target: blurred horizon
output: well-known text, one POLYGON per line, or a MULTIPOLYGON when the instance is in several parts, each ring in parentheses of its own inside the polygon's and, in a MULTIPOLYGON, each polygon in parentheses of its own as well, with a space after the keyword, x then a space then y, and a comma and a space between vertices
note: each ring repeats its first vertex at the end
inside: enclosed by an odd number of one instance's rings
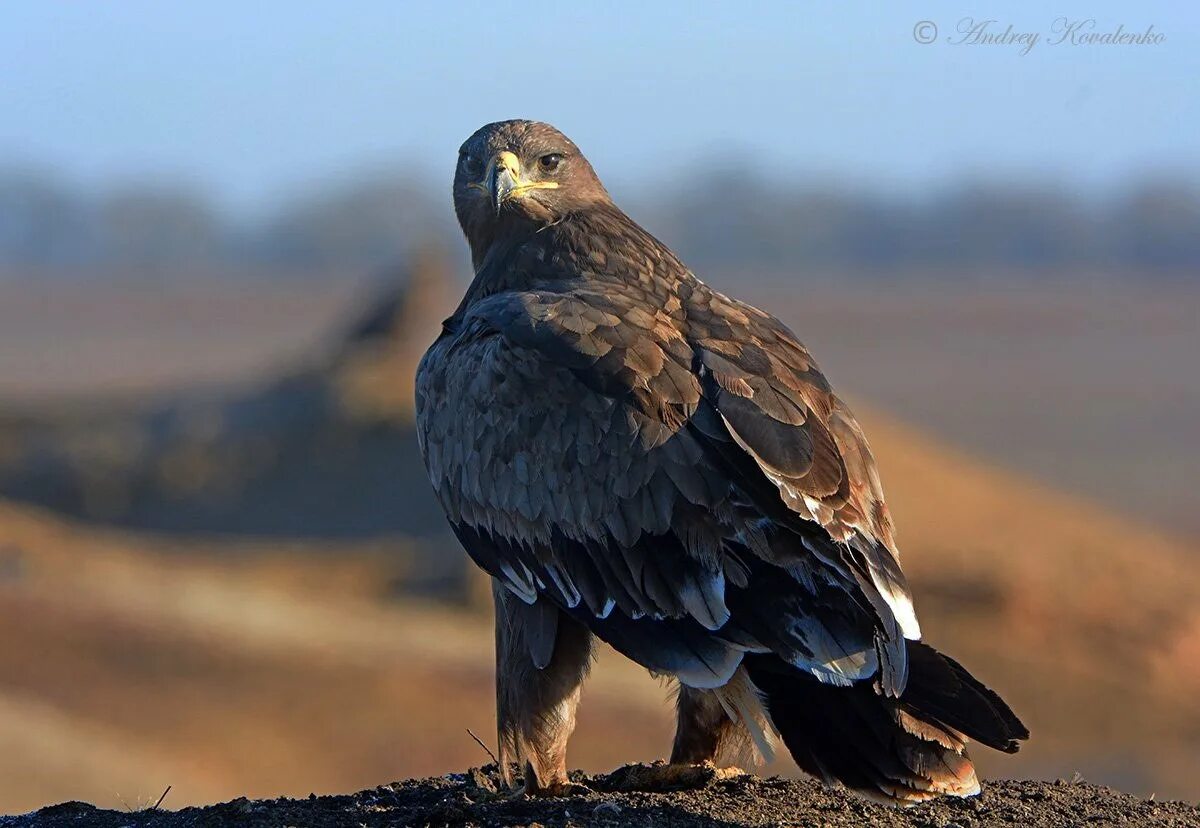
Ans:
MULTIPOLYGON (((1200 189, 1178 177, 1132 178, 1126 188, 1104 198, 1050 188, 1034 180, 965 180, 916 200, 810 182, 778 182, 759 170, 699 163, 705 174, 647 184, 623 206, 700 271, 740 269, 751 282, 779 282, 781 277, 814 278, 807 266, 833 266, 867 271, 919 267, 1003 268, 1004 278, 1016 278, 1013 268, 1027 268, 1040 277, 1051 267, 1078 278, 1082 269, 1137 278, 1148 276, 1191 282, 1200 264, 1200 189)), ((394 172, 360 173, 279 205, 263 219, 237 218, 183 183, 164 179, 148 184, 127 184, 89 196, 81 186, 49 171, 0 166, 0 280, 20 278, 24 267, 93 268, 100 266, 252 266, 299 269, 346 267, 369 270, 386 267, 432 245, 451 252, 462 267, 466 259, 447 195, 439 199, 432 186, 394 172)))

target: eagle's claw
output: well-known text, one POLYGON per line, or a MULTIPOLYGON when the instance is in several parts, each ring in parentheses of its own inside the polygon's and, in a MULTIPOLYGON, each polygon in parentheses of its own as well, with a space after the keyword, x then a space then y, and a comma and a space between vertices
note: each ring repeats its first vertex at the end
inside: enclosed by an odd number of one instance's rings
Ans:
POLYGON ((660 760, 650 764, 632 764, 624 766, 603 778, 602 790, 637 791, 665 791, 701 788, 713 783, 747 775, 745 771, 736 767, 719 768, 711 762, 696 764, 670 764, 660 760))
POLYGON ((542 786, 523 786, 514 793, 514 798, 519 798, 524 796, 549 798, 581 796, 593 793, 592 789, 585 785, 567 780, 551 782, 542 786))

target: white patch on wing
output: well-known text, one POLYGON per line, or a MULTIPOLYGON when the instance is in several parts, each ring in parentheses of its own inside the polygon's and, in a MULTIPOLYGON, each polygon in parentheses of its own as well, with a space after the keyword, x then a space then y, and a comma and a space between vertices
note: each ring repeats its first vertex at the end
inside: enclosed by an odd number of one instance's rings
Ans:
POLYGON ((821 666, 829 674, 843 678, 849 684, 856 680, 865 678, 875 673, 877 669, 877 662, 873 651, 853 653, 842 657, 823 662, 821 666))
POLYGON ((907 640, 920 640, 921 632, 912 601, 909 595, 882 576, 872 567, 871 571, 872 581, 892 611, 902 633, 907 640))
POLYGON ((511 592, 527 604, 533 604, 537 599, 537 593, 529 579, 521 578, 508 562, 501 562, 501 570, 505 576, 503 583, 511 592))
POLYGON ((563 596, 568 608, 574 609, 581 602, 581 594, 571 580, 559 569, 558 565, 552 562, 546 566, 546 570, 557 588, 563 596))
POLYGON ((850 634, 843 630, 841 638, 814 617, 799 615, 789 619, 786 629, 789 636, 804 647, 810 654, 796 653, 784 657, 790 663, 799 669, 809 673, 824 683, 839 686, 848 686, 875 675, 880 665, 873 639, 863 641, 844 637, 850 634))

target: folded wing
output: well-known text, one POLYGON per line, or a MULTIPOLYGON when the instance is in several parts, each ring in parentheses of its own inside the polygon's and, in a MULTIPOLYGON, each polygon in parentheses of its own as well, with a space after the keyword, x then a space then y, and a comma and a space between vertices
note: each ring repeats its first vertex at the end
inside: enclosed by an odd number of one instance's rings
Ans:
POLYGON ((482 300, 449 322, 447 331, 426 357, 418 378, 419 433, 428 471, 455 530, 474 560, 528 604, 546 600, 578 617, 609 643, 640 663, 700 688, 727 682, 746 652, 773 653, 828 684, 841 686, 876 678, 889 696, 902 693, 907 674, 904 638, 919 637, 872 459, 856 423, 791 333, 773 318, 696 285, 658 307, 632 292, 507 292, 482 300))

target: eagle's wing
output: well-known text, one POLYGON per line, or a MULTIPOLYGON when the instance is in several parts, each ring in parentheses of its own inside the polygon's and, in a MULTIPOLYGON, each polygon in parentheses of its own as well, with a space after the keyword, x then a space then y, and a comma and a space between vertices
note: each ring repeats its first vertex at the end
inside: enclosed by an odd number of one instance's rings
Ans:
POLYGON ((482 300, 455 318, 422 363, 417 382, 418 431, 429 474, 455 531, 475 561, 528 603, 548 600, 586 623, 596 634, 639 663, 700 688, 723 685, 747 652, 772 652, 830 684, 849 684, 878 677, 884 691, 898 696, 906 678, 904 636, 919 636, 897 561, 874 465, 858 427, 794 337, 773 318, 700 287, 654 311, 633 286, 626 292, 607 288, 603 293, 506 292, 482 300))

